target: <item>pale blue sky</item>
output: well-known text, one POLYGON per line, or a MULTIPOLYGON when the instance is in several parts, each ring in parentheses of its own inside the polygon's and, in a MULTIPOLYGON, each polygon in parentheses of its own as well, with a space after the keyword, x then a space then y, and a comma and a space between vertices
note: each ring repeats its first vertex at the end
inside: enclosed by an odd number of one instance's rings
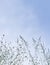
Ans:
POLYGON ((21 34, 26 40, 30 40, 32 37, 37 38, 40 36, 43 36, 41 37, 45 40, 42 41, 45 41, 48 45, 49 47, 50 43, 50 0, 0 0, 0 35, 3 33, 7 33, 8 35, 8 39, 15 40, 17 36, 21 34))

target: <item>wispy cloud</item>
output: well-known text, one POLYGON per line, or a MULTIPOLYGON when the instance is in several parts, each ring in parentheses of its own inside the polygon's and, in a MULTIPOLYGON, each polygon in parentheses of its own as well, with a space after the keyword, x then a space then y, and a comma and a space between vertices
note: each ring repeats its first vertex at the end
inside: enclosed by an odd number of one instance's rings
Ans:
MULTIPOLYGON (((23 0, 21 1, 21 0, 2 0, 2 1, 0 1, 0 32, 5 32, 8 33, 10 38, 14 38, 14 36, 16 36, 16 35, 20 34, 27 38, 28 37, 29 38, 29 36, 32 36, 32 34, 33 34, 39 30, 39 22, 38 22, 38 18, 37 15, 35 14, 35 12, 34 12, 34 8, 32 8, 31 6, 30 7, 29 6, 26 6, 26 4, 23 4, 24 1, 23 0)), ((27 5, 29 5, 28 3, 27 5)), ((30 5, 31 5, 31 4, 30 5)))

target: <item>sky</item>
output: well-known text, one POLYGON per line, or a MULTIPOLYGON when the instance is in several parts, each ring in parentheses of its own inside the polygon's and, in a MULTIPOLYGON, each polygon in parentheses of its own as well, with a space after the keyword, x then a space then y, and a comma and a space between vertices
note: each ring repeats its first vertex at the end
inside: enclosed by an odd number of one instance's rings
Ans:
POLYGON ((32 39, 32 37, 36 39, 38 39, 41 35, 43 42, 44 40, 49 47, 50 45, 50 21, 49 23, 50 19, 50 0, 0 0, 0 37, 3 33, 6 34, 7 34, 7 39, 11 40, 15 40, 19 35, 22 35, 27 42, 28 39, 28 41, 32 39))

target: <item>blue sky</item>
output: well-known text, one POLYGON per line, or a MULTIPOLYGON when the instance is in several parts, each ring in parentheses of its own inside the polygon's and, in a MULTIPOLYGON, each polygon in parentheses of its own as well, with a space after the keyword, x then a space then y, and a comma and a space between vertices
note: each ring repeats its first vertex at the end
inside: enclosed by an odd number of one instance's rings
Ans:
POLYGON ((22 35, 26 40, 30 40, 32 37, 37 38, 40 36, 42 36, 43 41, 45 41, 49 47, 50 43, 50 0, 0 0, 0 35, 4 34, 2 33, 6 33, 9 35, 7 36, 9 40, 15 40, 18 35, 22 35))

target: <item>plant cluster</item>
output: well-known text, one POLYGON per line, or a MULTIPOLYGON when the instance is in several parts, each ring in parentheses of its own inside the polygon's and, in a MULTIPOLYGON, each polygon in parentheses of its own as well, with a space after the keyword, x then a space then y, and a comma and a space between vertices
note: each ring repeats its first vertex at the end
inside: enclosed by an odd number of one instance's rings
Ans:
POLYGON ((35 39, 31 39, 34 41, 30 44, 32 44, 32 49, 33 47, 32 53, 30 49, 31 49, 29 46, 29 45, 20 34, 19 38, 20 36, 20 39, 16 39, 18 40, 14 43, 15 44, 15 46, 11 44, 13 44, 13 43, 9 42, 11 43, 6 42, 4 39, 4 35, 5 37, 4 33, 2 38, 1 36, 0 45, 0 65, 27 65, 25 64, 30 65, 50 65, 50 50, 46 51, 45 46, 44 48, 44 44, 42 44, 41 40, 41 36, 37 42, 35 39))

